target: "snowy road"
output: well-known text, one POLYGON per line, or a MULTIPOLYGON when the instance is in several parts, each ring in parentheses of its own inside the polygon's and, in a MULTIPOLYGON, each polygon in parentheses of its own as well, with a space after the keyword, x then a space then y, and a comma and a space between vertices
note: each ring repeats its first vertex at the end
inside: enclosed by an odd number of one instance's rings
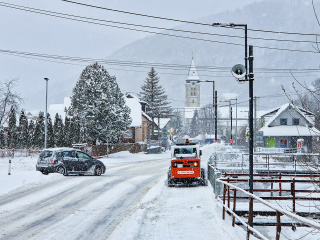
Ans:
MULTIPOLYGON (((147 155, 136 156, 134 160, 129 154, 113 159, 102 159, 107 167, 106 174, 99 177, 93 176, 75 176, 67 177, 57 174, 46 176, 34 171, 34 164, 30 170, 26 162, 26 172, 21 171, 21 175, 26 176, 41 175, 35 181, 29 183, 30 179, 21 179, 21 187, 0 196, 0 239, 138 239, 214 239, 245 239, 245 232, 238 227, 234 228, 230 227, 230 220, 225 222, 221 220, 221 209, 215 200, 211 187, 181 188, 169 188, 165 185, 166 175, 169 164, 169 153, 151 157, 147 155)), ((11 176, 0 176, 0 180, 7 181, 18 177, 14 170, 11 176)))

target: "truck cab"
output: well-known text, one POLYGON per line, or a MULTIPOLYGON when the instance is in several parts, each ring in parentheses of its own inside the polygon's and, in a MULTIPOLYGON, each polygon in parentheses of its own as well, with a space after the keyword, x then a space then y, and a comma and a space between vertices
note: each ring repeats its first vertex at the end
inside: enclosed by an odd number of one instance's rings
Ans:
POLYGON ((199 144, 195 141, 190 140, 186 138, 184 141, 180 141, 175 144, 171 149, 171 165, 168 172, 168 186, 188 186, 203 185, 207 185, 207 181, 205 178, 205 172, 203 168, 201 168, 201 160, 200 158, 202 154, 199 144))

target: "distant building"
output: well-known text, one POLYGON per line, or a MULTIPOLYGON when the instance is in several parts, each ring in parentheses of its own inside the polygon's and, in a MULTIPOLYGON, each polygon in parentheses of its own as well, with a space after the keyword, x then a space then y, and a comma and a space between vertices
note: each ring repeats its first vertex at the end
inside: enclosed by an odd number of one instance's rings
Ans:
POLYGON ((64 102, 61 104, 50 104, 48 109, 48 113, 49 113, 52 120, 53 122, 54 120, 55 116, 58 112, 58 115, 62 116, 61 117, 63 122, 65 121, 66 114, 67 114, 66 112, 71 105, 71 99, 68 97, 64 97, 64 102))
POLYGON ((127 131, 123 139, 126 142, 143 142, 147 143, 148 137, 151 133, 152 119, 146 114, 147 104, 139 99, 139 98, 130 93, 126 93, 126 97, 125 98, 126 104, 130 109, 131 110, 130 115, 132 122, 127 130, 127 131))
POLYGON ((197 73, 196 67, 192 56, 192 60, 188 76, 186 80, 185 87, 186 92, 185 99, 185 110, 184 114, 185 124, 190 124, 193 117, 193 114, 195 110, 199 110, 200 108, 200 79, 197 73))

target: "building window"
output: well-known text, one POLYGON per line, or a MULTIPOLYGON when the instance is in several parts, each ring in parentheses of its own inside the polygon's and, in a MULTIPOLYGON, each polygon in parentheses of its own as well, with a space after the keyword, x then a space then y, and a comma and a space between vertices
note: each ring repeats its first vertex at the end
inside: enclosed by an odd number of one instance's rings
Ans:
POLYGON ((192 86, 191 91, 191 96, 196 96, 196 88, 193 88, 192 86))
POLYGON ((295 126, 299 125, 299 119, 297 118, 293 118, 292 121, 292 125, 296 125, 295 126))
POLYGON ((280 125, 287 125, 287 119, 285 118, 281 118, 280 121, 280 125))

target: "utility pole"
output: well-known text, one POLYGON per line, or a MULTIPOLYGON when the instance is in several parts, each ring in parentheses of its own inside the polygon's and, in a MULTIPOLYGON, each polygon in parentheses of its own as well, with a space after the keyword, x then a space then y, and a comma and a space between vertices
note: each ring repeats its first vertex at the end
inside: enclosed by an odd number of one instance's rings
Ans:
POLYGON ((229 111, 230 123, 230 127, 231 133, 230 134, 230 138, 231 140, 233 136, 232 135, 232 113, 231 100, 229 99, 230 100, 221 101, 224 102, 229 102, 229 111))
POLYGON ((218 141, 217 136, 217 92, 216 90, 214 96, 215 94, 215 141, 218 141))
POLYGON ((235 139, 235 143, 237 146, 237 128, 238 130, 237 123, 237 119, 238 121, 237 114, 237 98, 233 99, 229 99, 231 100, 235 100, 236 102, 236 127, 235 136, 236 134, 235 139))
POLYGON ((255 144, 254 146, 256 147, 256 141, 257 125, 257 99, 259 99, 259 97, 255 96, 254 99, 254 134, 255 132, 254 139, 254 144, 255 144))
POLYGON ((215 121, 213 118, 213 112, 212 113, 211 115, 212 117, 212 130, 213 128, 213 124, 215 125, 214 128, 214 129, 215 140, 217 140, 217 101, 216 97, 217 95, 217 91, 215 91, 215 81, 213 80, 199 80, 199 82, 212 82, 213 84, 213 100, 212 111, 213 111, 214 111, 215 117, 215 121))

